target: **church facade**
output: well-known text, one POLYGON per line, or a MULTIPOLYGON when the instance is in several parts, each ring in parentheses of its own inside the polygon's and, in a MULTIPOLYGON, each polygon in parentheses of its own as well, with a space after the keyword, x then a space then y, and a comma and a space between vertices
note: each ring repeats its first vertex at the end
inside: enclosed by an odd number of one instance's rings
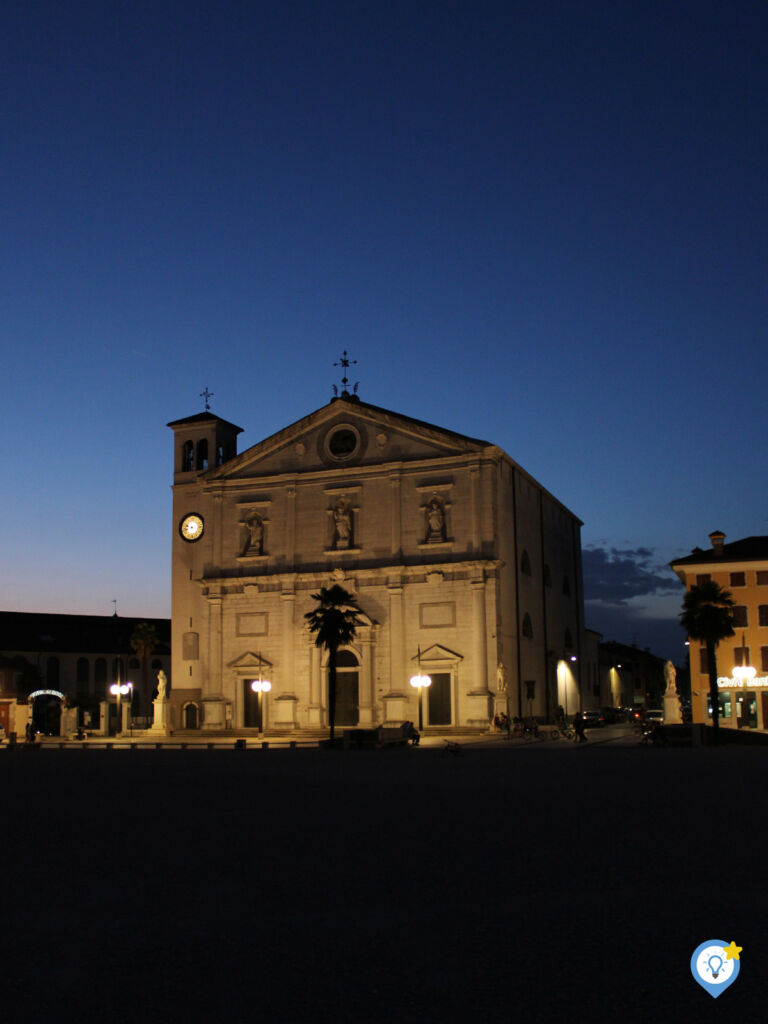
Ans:
POLYGON ((174 433, 172 597, 172 725, 175 729, 256 730, 265 733, 319 731, 328 727, 327 653, 317 648, 304 620, 319 589, 337 583, 354 594, 364 614, 354 642, 338 654, 337 725, 362 727, 419 720, 419 700, 425 729, 487 728, 497 711, 551 720, 559 704, 574 710, 580 705, 579 661, 584 645, 580 521, 495 445, 365 403, 346 391, 328 404, 238 455, 238 427, 208 411, 169 424, 174 433), (431 677, 432 685, 419 695, 408 681, 420 670, 431 677))

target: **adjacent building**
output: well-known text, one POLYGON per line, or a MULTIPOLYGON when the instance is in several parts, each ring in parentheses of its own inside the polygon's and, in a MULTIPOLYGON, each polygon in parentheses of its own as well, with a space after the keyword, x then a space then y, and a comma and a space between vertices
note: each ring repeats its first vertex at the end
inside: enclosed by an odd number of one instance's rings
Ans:
POLYGON ((154 687, 157 673, 162 668, 170 678, 170 623, 168 619, 16 612, 2 611, 0 615, 0 723, 7 733, 20 730, 14 714, 21 703, 25 709, 21 717, 26 721, 28 716, 27 701, 31 694, 36 726, 43 732, 58 732, 60 710, 63 703, 75 705, 87 713, 98 717, 101 702, 111 700, 109 686, 131 681, 139 688, 143 665, 130 644, 137 626, 145 622, 154 627, 158 641, 148 660, 149 686, 154 687))
POLYGON ((337 582, 354 594, 364 614, 354 643, 339 653, 337 725, 364 726, 418 719, 418 698, 426 728, 486 728, 495 711, 553 719, 558 704, 580 707, 580 660, 584 647, 580 520, 496 445, 363 402, 345 389, 338 398, 238 455, 239 427, 208 411, 169 423, 174 435, 172 608, 173 728, 214 730, 319 731, 328 726, 327 661, 304 624, 319 589, 337 582), (421 667, 433 683, 419 699, 408 681, 421 667), (254 694, 253 681, 271 683, 271 689, 254 694))
MULTIPOLYGON (((720 642, 716 650, 721 721, 723 726, 740 729, 768 729, 768 536, 754 536, 725 544, 725 534, 717 530, 710 535, 711 549, 695 548, 689 556, 673 561, 670 565, 687 588, 711 580, 730 592, 735 602, 733 613, 734 636, 720 642)), ((711 722, 707 653, 705 645, 690 639, 690 667, 693 722, 711 722)))

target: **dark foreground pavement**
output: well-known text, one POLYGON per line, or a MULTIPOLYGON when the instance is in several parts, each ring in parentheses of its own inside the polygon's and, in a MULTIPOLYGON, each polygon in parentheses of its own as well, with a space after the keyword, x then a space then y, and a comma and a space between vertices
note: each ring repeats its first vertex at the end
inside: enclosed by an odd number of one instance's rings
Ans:
POLYGON ((636 747, 563 745, 548 749, 474 749, 461 758, 441 758, 439 750, 211 752, 21 751, 0 756, 3 814, 0 1021, 168 1022, 473 1021, 763 1022, 768 1018, 768 896, 763 878, 768 839, 763 788, 768 760, 763 750, 656 750, 636 747), (743 945, 740 979, 716 1001, 693 982, 688 963, 695 946, 712 937, 743 945))

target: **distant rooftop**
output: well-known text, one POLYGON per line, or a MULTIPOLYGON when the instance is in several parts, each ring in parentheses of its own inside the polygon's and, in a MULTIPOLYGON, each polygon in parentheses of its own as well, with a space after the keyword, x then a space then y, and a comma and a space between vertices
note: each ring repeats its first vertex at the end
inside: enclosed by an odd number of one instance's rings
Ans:
POLYGON ((52 653, 131 654, 130 638, 137 624, 144 622, 155 626, 160 641, 153 654, 167 656, 170 652, 170 620, 144 617, 98 616, 67 614, 14 612, 0 611, 0 652, 29 652, 48 651, 52 653))
MULTIPOLYGON (((719 544, 715 547, 705 550, 697 547, 687 556, 673 560, 670 564, 673 568, 677 566, 705 564, 711 564, 722 562, 763 561, 768 560, 768 536, 753 536, 726 543, 719 544)), ((719 533, 712 536, 725 536, 719 533)))

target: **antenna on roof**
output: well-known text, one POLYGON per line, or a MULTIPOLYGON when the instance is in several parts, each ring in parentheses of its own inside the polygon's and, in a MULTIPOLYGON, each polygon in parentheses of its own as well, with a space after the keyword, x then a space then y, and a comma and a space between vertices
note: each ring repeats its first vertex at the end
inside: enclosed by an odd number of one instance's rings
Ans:
POLYGON ((113 617, 118 617, 117 606, 117 599, 113 599, 112 601, 113 607, 113 617))

